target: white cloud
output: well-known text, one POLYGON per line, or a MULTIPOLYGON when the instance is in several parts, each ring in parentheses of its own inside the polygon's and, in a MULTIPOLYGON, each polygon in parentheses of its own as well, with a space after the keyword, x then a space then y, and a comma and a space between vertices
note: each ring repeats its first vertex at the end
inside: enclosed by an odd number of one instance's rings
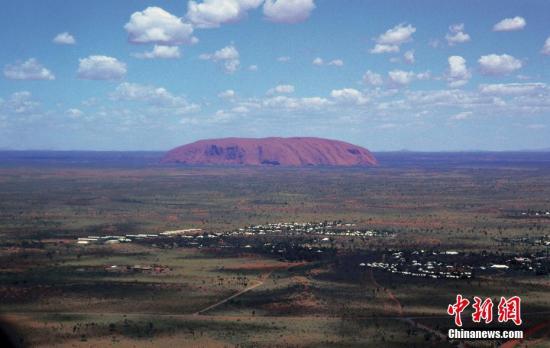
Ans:
POLYGON ((78 118, 84 115, 84 111, 83 113, 80 109, 75 108, 71 108, 67 110, 66 109, 66 113, 69 117, 74 118, 78 118))
POLYGON ((25 91, 20 91, 12 93, 9 97, 4 103, 0 103, 0 112, 2 113, 20 115, 26 115, 36 113, 39 103, 33 100, 31 92, 25 91))
POLYGON ((159 7, 147 7, 144 11, 132 13, 129 21, 124 27, 128 33, 130 42, 138 44, 153 43, 164 45, 176 45, 193 43, 198 40, 192 36, 193 32, 193 28, 191 24, 185 23, 179 18, 159 7))
POLYGON ((263 12, 267 20, 278 23, 296 23, 301 22, 309 18, 311 13, 315 8, 314 0, 266 0, 263 7, 263 12))
POLYGON ((243 106, 238 106, 231 109, 231 112, 236 113, 242 114, 247 113, 250 111, 247 107, 243 106))
POLYGON ((235 72, 239 67, 240 63, 238 50, 232 45, 223 48, 217 51, 212 54, 204 54, 200 55, 200 59, 206 60, 210 60, 215 62, 219 62, 223 64, 223 68, 225 72, 230 74, 235 72))
POLYGON ((450 117, 452 118, 449 119, 458 121, 460 120, 464 120, 470 118, 473 114, 473 112, 469 111, 465 111, 458 113, 450 117))
POLYGON ((258 71, 258 66, 256 65, 250 65, 248 68, 248 70, 253 72, 258 71))
POLYGON ((459 56, 451 56, 447 58, 449 67, 448 66, 447 78, 449 86, 453 88, 459 87, 464 85, 468 82, 471 77, 471 73, 466 65, 466 61, 463 57, 459 56))
POLYGON ((294 98, 280 95, 269 98, 263 100, 261 104, 265 107, 274 109, 297 110, 314 110, 322 108, 327 106, 332 103, 325 98, 319 97, 294 98))
POLYGON ((147 85, 143 85, 135 83, 124 82, 117 86, 116 90, 111 95, 112 99, 118 101, 122 100, 129 101, 145 101, 160 105, 171 104, 173 103, 175 97, 164 88, 147 85))
POLYGON ((439 48, 441 43, 439 39, 431 39, 428 41, 428 45, 433 48, 439 48))
POLYGON ((344 65, 344 63, 342 59, 335 59, 330 61, 326 64, 330 66, 335 66, 340 67, 344 65))
POLYGON ((127 71, 126 64, 112 57, 100 55, 93 55, 79 60, 79 66, 77 74, 79 78, 83 79, 98 80, 117 80, 123 78, 127 71))
POLYGON ((290 61, 291 58, 288 56, 281 56, 277 58, 277 61, 280 62, 286 62, 290 61))
POLYGON ((501 95, 536 95, 543 92, 548 89, 546 83, 509 83, 505 84, 483 84, 479 86, 479 90, 482 94, 501 95))
POLYGON ((224 91, 219 93, 218 96, 219 98, 226 99, 231 99, 235 97, 236 96, 236 92, 234 90, 230 89, 224 91))
POLYGON ((377 38, 376 42, 380 44, 389 45, 400 45, 404 43, 412 40, 412 34, 416 33, 416 28, 409 24, 409 25, 400 24, 388 30, 377 38))
POLYGON ((268 95, 281 94, 290 94, 294 93, 295 89, 296 88, 292 85, 287 84, 283 85, 277 85, 276 87, 269 89, 267 93, 268 95))
POLYGON ((440 107, 442 111, 450 108, 459 108, 468 111, 472 111, 477 115, 506 115, 510 116, 531 115, 547 115, 550 110, 550 90, 546 89, 538 92, 529 92, 523 91, 524 95, 515 90, 513 95, 510 89, 504 87, 506 95, 501 92, 502 87, 489 88, 490 93, 482 93, 479 91, 472 91, 457 89, 448 90, 416 91, 407 90, 405 93, 406 99, 397 101, 389 104, 387 108, 395 111, 399 109, 406 111, 411 110, 416 110, 420 108, 429 108, 434 111, 440 107))
POLYGON ((368 98, 359 91, 355 89, 351 88, 343 88, 345 89, 333 90, 331 92, 331 97, 335 99, 337 102, 344 103, 349 103, 358 105, 362 105, 368 103, 368 98))
POLYGON ((515 16, 517 17, 510 18, 506 18, 494 25, 493 30, 494 31, 516 31, 521 30, 526 26, 526 22, 524 18, 519 16, 515 16))
POLYGON ((415 63, 415 59, 414 50, 410 50, 406 52, 405 52, 403 57, 405 62, 408 64, 413 64, 415 63))
POLYGON ((418 91, 408 91, 406 96, 409 103, 419 106, 430 106, 437 107, 441 106, 446 107, 450 106, 457 107, 468 107, 474 105, 479 105, 480 103, 476 96, 474 94, 467 91, 456 89, 451 90, 434 90, 430 91, 426 90, 418 91))
POLYGON ((195 27, 202 28, 216 28, 225 23, 231 23, 236 22, 246 16, 247 11, 257 8, 262 4, 263 0, 204 0, 203 2, 191 1, 188 2, 188 9, 186 17, 195 27))
POLYGON ((470 35, 464 32, 464 25, 465 24, 462 23, 458 24, 454 24, 449 27, 449 31, 451 32, 446 34, 445 38, 447 41, 449 46, 453 46, 456 44, 463 43, 467 42, 471 40, 470 35))
POLYGON ((541 51, 541 53, 546 55, 550 55, 550 35, 546 40, 544 45, 541 51))
POLYGON ((31 58, 26 61, 22 62, 18 62, 14 64, 9 64, 5 66, 3 71, 5 78, 13 80, 54 80, 55 78, 54 74, 49 70, 40 64, 35 58, 31 58))
POLYGON ((316 109, 324 107, 331 104, 326 98, 318 97, 306 97, 298 99, 302 107, 308 109, 316 109))
POLYGON ((388 45, 380 44, 376 44, 375 47, 370 50, 370 53, 374 54, 389 53, 399 52, 399 46, 395 45, 388 45))
POLYGON ((375 39, 376 43, 375 47, 370 50, 371 53, 376 54, 387 53, 391 53, 398 52, 401 44, 408 42, 412 40, 412 35, 416 32, 416 28, 411 25, 400 24, 388 30, 375 39))
POLYGON ((398 124, 394 123, 383 123, 385 124, 381 124, 375 127, 378 129, 391 129, 398 128, 399 126, 398 124))
POLYGON ((33 129, 44 126, 42 124, 38 126, 36 122, 43 118, 48 112, 42 109, 40 103, 34 99, 31 93, 27 91, 17 91, 8 96, 4 99, 0 98, 0 129, 4 127, 19 126, 32 127, 33 129))
POLYGON ((116 101, 131 101, 146 102, 147 104, 160 108, 157 110, 168 110, 173 113, 182 114, 198 111, 200 109, 199 105, 190 103, 183 96, 175 96, 163 87, 158 87, 125 82, 117 86, 116 90, 111 94, 111 98, 116 101))
MULTIPOLYGON (((541 85, 529 86, 507 86, 480 87, 479 90, 448 88, 450 89, 422 90, 403 88, 373 88, 364 90, 351 88, 335 89, 329 92, 327 97, 315 96, 304 98, 281 94, 246 99, 240 98, 233 100, 228 108, 221 111, 220 115, 231 117, 241 113, 251 117, 252 122, 274 122, 271 115, 276 114, 293 124, 293 122, 307 123, 309 119, 302 117, 315 114, 320 119, 326 120, 328 127, 343 122, 348 125, 352 122, 358 124, 366 120, 397 125, 401 127, 406 125, 405 119, 417 118, 418 122, 456 122, 477 117, 489 117, 496 114, 500 117, 535 116, 545 117, 550 111, 550 89, 541 85)), ((399 70, 394 75, 394 81, 388 81, 398 87, 428 77, 428 72, 419 73, 399 70)), ((459 77, 465 75, 455 74, 459 77)), ((446 72, 445 79, 449 76, 446 72)))
POLYGON ((322 58, 318 57, 316 57, 312 62, 313 66, 314 65, 320 66, 324 64, 324 62, 322 58))
POLYGON ((409 71, 409 72, 401 70, 393 70, 389 72, 388 73, 389 79, 392 84, 395 85, 399 86, 403 86, 407 85, 413 81, 415 77, 414 73, 409 71))
POLYGON ((344 61, 341 59, 334 59, 330 61, 326 62, 320 57, 316 57, 312 62, 312 64, 317 66, 321 66, 325 65, 330 66, 342 67, 344 65, 344 61))
POLYGON ((415 76, 416 79, 421 80, 427 80, 431 79, 432 76, 430 71, 424 71, 426 72, 417 73, 415 76))
POLYGON ((522 62, 510 55, 506 54, 499 55, 493 54, 481 56, 479 60, 480 68, 482 73, 488 75, 499 75, 508 74, 522 67, 522 62))
POLYGON ((181 54, 178 46, 155 45, 152 51, 148 51, 140 53, 133 54, 134 57, 142 59, 173 59, 180 58, 181 54))
POLYGON ((373 71, 367 70, 363 76, 363 80, 366 84, 374 86, 379 86, 383 84, 383 79, 381 75, 377 73, 371 72, 373 71))
POLYGON ((68 32, 64 32, 56 35, 52 41, 53 43, 63 45, 74 45, 76 42, 75 38, 70 34, 68 32))
POLYGON ((534 86, 501 86, 481 87, 477 90, 463 89, 455 89, 417 90, 413 89, 393 90, 394 94, 382 93, 375 93, 369 94, 369 110, 373 110, 379 114, 389 117, 400 115, 405 116, 420 114, 428 110, 434 117, 444 116, 448 119, 462 112, 472 112, 472 114, 463 114, 455 118, 459 119, 479 117, 520 117, 539 116, 543 118, 550 113, 550 88, 538 85, 534 86))

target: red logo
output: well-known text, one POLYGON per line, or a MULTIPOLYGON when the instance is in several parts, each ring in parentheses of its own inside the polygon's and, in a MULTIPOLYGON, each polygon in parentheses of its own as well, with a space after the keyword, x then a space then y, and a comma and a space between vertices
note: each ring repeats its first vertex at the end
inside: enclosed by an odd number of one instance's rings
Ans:
MULTIPOLYGON (((512 321, 515 325, 519 326, 522 324, 521 313, 521 300, 519 296, 514 296, 507 299, 502 296, 497 308, 498 312, 498 321, 502 323, 512 321)), ((480 297, 474 296, 474 302, 472 306, 474 310, 472 314, 472 321, 479 324, 482 320, 487 324, 491 323, 493 319, 493 302, 491 298, 487 298, 483 301, 480 297)), ((462 325, 461 313, 469 306, 470 301, 459 294, 457 294, 455 304, 448 304, 447 312, 449 315, 454 316, 455 325, 461 327, 462 325)))
POLYGON ((498 307, 498 322, 506 322, 510 320, 514 322, 518 326, 522 324, 521 313, 521 300, 517 295, 508 299, 501 297, 498 307))
POLYGON ((473 307, 475 311, 472 315, 473 322, 479 323, 483 319, 487 324, 492 322, 493 318, 493 303, 491 299, 487 298, 482 302, 481 298, 474 296, 474 302, 473 307))
POLYGON ((470 302, 469 300, 461 298, 463 297, 459 293, 456 297, 456 303, 448 306, 447 312, 449 315, 453 315, 455 316, 454 320, 456 326, 462 326, 462 322, 461 315, 465 308, 467 308, 470 302))

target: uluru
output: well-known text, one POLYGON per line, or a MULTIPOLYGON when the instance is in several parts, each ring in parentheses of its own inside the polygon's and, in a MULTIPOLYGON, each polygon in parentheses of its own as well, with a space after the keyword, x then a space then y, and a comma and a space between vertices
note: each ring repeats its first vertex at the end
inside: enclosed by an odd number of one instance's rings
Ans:
POLYGON ((293 167, 304 166, 373 166, 378 163, 371 152, 365 148, 342 141, 311 137, 269 137, 267 138, 227 138, 202 140, 172 149, 162 159, 162 163, 176 163, 190 165, 239 165, 262 166, 289 166, 293 167))

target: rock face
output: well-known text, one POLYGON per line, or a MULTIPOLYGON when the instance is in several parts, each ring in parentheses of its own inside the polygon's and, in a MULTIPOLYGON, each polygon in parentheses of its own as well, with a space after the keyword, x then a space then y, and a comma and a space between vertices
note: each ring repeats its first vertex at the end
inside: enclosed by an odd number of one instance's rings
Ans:
POLYGON ((178 163, 192 165, 239 165, 296 166, 369 166, 376 165, 377 161, 367 149, 341 141, 318 138, 304 137, 282 138, 276 137, 268 138, 230 138, 203 140, 175 148, 167 153, 162 160, 163 163, 178 163))

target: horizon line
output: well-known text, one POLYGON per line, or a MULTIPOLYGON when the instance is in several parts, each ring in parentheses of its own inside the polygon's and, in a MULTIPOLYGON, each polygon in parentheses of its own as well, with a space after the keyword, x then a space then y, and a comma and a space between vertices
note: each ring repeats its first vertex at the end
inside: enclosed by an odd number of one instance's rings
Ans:
MULTIPOLYGON (((495 153, 518 152, 550 152, 550 148, 522 149, 508 149, 504 150, 488 149, 461 149, 445 150, 441 149, 431 150, 406 149, 388 150, 373 150, 366 148, 373 153, 495 153)), ((113 153, 117 152, 121 153, 140 152, 158 153, 167 152, 173 149, 157 150, 153 149, 18 149, 0 148, 0 152, 93 152, 97 153, 104 152, 109 152, 113 153)))

